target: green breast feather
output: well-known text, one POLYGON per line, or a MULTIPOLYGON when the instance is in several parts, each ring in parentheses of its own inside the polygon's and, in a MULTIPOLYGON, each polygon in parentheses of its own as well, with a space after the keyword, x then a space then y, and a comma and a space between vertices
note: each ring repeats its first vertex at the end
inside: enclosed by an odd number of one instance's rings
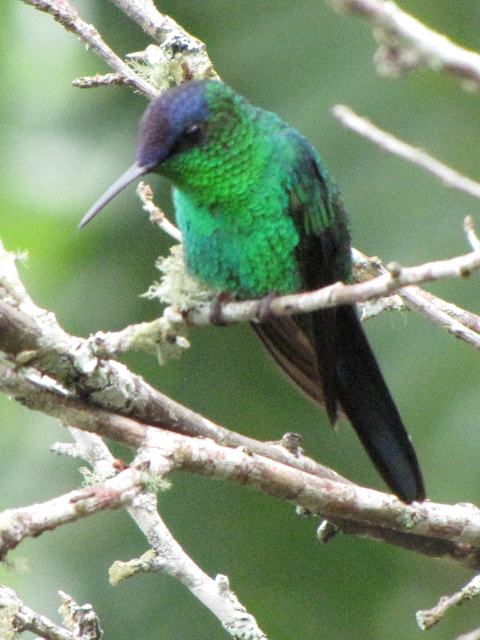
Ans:
POLYGON ((282 213, 285 198, 277 197, 264 198, 242 205, 242 210, 238 217, 222 214, 220 210, 212 211, 195 203, 191 197, 176 189, 174 196, 177 223, 182 233, 187 266, 189 271, 216 289, 235 293, 241 297, 257 297, 272 292, 284 293, 299 290, 300 279, 294 255, 299 238, 292 219, 282 213))

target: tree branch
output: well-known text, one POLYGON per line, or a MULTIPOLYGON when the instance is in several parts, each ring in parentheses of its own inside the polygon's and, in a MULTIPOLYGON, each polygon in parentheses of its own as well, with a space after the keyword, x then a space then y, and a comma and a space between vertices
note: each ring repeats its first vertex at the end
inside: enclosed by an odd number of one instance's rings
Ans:
MULTIPOLYGON (((229 588, 227 576, 217 576, 214 581, 191 559, 172 535, 159 515, 156 496, 154 492, 145 488, 142 492, 136 495, 125 508, 152 546, 153 552, 148 552, 140 558, 124 562, 116 561, 110 570, 110 581, 114 586, 140 572, 161 571, 178 580, 192 592, 219 620, 225 629, 235 638, 243 638, 250 640, 267 640, 254 619, 240 603, 235 595, 229 588)), ((115 475, 118 470, 115 460, 108 448, 98 435, 73 428, 68 428, 76 442, 73 448, 62 445, 56 445, 54 450, 87 460, 93 470, 92 478, 97 484, 115 475)), ((160 456, 155 456, 155 481, 153 474, 153 460, 148 458, 148 449, 142 449, 131 466, 143 471, 145 486, 156 484, 156 488, 161 488, 161 484, 167 485, 164 476, 169 471, 170 465, 160 456)), ((103 486, 103 491, 108 494, 111 488, 103 486)), ((112 509, 117 506, 112 501, 112 509)))
POLYGON ((108 508, 117 508, 130 503, 152 477, 163 477, 176 469, 241 484, 289 502, 338 524, 347 531, 366 535, 431 555, 435 548, 442 558, 447 556, 471 567, 479 567, 480 510, 472 505, 460 504, 451 506, 427 502, 407 506, 394 497, 349 483, 308 473, 242 448, 231 449, 208 439, 200 439, 156 429, 119 415, 90 407, 84 402, 59 395, 57 391, 44 387, 38 380, 26 379, 18 372, 10 371, 9 375, 0 369, 0 390, 8 392, 31 408, 39 410, 83 429, 143 451, 140 465, 127 469, 95 486, 73 492, 38 505, 5 511, 1 516, 0 537, 0 554, 4 554, 26 537, 33 536, 108 508), (452 543, 444 546, 440 541, 452 543))
POLYGON ((56 624, 45 616, 37 613, 23 603, 14 591, 7 587, 0 585, 0 632, 3 638, 16 638, 18 633, 29 631, 39 636, 48 640, 81 640, 86 636, 75 635, 70 631, 56 624))
MULTIPOLYGON (((480 317, 470 312, 440 298, 416 286, 409 286, 399 289, 397 296, 406 307, 420 314, 455 337, 470 344, 476 348, 480 348, 480 317)), ((354 263, 356 267, 356 275, 363 281, 387 272, 378 258, 369 258, 357 250, 353 248, 354 263)), ((466 216, 465 225, 470 244, 474 249, 476 236, 470 216, 466 216), (469 237, 471 233, 473 238, 469 237)))
POLYGON ((349 107, 342 105, 337 105, 331 110, 335 117, 347 128, 372 142, 389 153, 416 165, 439 178, 445 185, 467 193, 473 197, 480 198, 480 184, 456 171, 433 157, 422 149, 412 146, 389 133, 377 127, 367 119, 358 115, 349 107))
MULTIPOLYGON (((34 379, 46 388, 56 383, 65 386, 55 391, 60 397, 68 395, 66 387, 72 387, 72 394, 85 399, 93 406, 132 416, 145 423, 194 436, 210 438, 222 444, 235 447, 244 447, 252 451, 314 474, 324 474, 342 480, 341 476, 303 456, 297 457, 282 447, 260 442, 224 428, 181 405, 147 384, 141 377, 132 373, 119 362, 99 358, 95 355, 94 340, 88 340, 68 335, 58 324, 54 315, 36 306, 28 295, 17 272, 15 255, 5 251, 0 242, 0 351, 7 353, 17 366, 35 365, 34 379)), ((2 370, 3 388, 8 393, 14 393, 24 400, 35 388, 28 385, 28 368, 24 372, 26 387, 22 388, 21 381, 23 376, 12 370, 2 370)), ((49 409, 46 400, 44 410, 49 409)))
POLYGON ((477 575, 472 579, 459 591, 451 595, 442 597, 439 601, 436 606, 429 610, 422 610, 417 612, 416 616, 418 624, 421 630, 425 630, 433 628, 444 616, 451 607, 457 606, 480 595, 480 576, 477 575))
MULTIPOLYGON (((444 260, 430 262, 412 267, 404 267, 394 262, 386 266, 388 272, 370 280, 350 285, 338 283, 310 292, 287 295, 273 299, 270 308, 271 312, 279 316, 310 312, 320 308, 327 308, 340 305, 357 303, 382 297, 400 289, 406 285, 430 282, 442 279, 466 277, 480 268, 480 252, 474 251, 464 255, 444 260)), ((227 323, 250 320, 258 317, 261 301, 244 301, 240 302, 231 302, 222 306, 222 321, 227 323)), ((204 308, 196 309, 184 314, 190 323, 200 326, 211 323, 209 306, 204 308)))
POLYGON ((437 297, 417 287, 408 287, 400 289, 400 294, 407 304, 409 308, 419 313, 454 337, 463 341, 477 349, 480 349, 479 317, 452 304, 444 301, 437 297))
POLYGON ((38 503, 30 506, 6 510, 0 513, 0 559, 4 558, 8 551, 13 549, 26 538, 35 537, 46 531, 50 531, 60 526, 77 521, 105 509, 114 509, 129 504, 133 498, 142 490, 144 479, 141 471, 128 469, 99 485, 76 490, 42 503, 38 503))
POLYGON ((128 563, 115 563, 109 575, 114 575, 117 584, 119 575, 128 577, 138 572, 162 571, 178 580, 217 617, 226 631, 235 638, 244 638, 248 640, 267 640, 266 635, 261 631, 252 615, 247 612, 234 593, 230 590, 228 577, 219 574, 213 580, 190 558, 181 546, 174 538, 158 513, 156 497, 153 493, 139 495, 127 509, 152 546, 156 556, 132 561, 128 563))
POLYGON ((72 81, 73 86, 84 89, 96 88, 102 86, 117 86, 121 85, 132 86, 128 79, 123 74, 116 72, 118 73, 97 74, 93 76, 85 76, 77 78, 72 81))
MULTIPOLYGON (((111 0, 115 5, 140 26, 142 30, 161 45, 176 49, 189 50, 193 52, 201 52, 207 57, 205 44, 185 30, 168 15, 160 13, 152 0, 111 0)), ((213 67, 210 61, 210 66, 213 67)))
POLYGON ((22 0, 27 4, 41 11, 49 14, 66 29, 79 37, 89 48, 106 62, 113 70, 122 75, 131 86, 152 100, 158 93, 153 87, 139 76, 110 49, 93 25, 87 23, 81 19, 77 10, 68 0, 22 0))
POLYGON ((374 59, 378 72, 384 75, 399 75, 414 69, 426 67, 436 72, 440 71, 457 77, 464 81, 467 87, 480 88, 480 55, 457 45, 445 36, 434 31, 401 9, 392 0, 326 0, 332 7, 343 12, 364 18, 370 22, 374 28, 374 36, 380 44, 374 59))

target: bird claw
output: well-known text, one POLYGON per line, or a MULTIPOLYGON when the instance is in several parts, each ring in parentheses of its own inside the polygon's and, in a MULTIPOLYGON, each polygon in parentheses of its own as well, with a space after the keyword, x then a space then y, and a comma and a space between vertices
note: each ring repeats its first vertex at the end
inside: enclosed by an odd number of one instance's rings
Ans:
POLYGON ((268 294, 262 298, 258 302, 258 306, 256 315, 258 320, 261 322, 266 322, 276 315, 271 311, 271 304, 276 295, 277 294, 273 292, 268 294))
POLYGON ((211 324, 217 327, 225 327, 228 323, 223 320, 222 309, 222 305, 230 300, 230 294, 226 292, 218 292, 215 296, 212 302, 210 311, 209 316, 209 320, 211 324))

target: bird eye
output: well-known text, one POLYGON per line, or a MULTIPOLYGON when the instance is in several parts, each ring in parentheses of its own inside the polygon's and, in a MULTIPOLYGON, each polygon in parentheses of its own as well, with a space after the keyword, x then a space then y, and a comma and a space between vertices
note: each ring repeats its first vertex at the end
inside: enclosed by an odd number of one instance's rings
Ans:
POLYGON ((206 122, 195 122, 189 124, 182 130, 178 134, 170 151, 169 155, 173 155, 195 148, 203 143, 207 129, 207 125, 206 122))
POLYGON ((190 145, 196 145, 200 143, 203 139, 205 132, 206 128, 205 123, 195 123, 188 125, 184 131, 184 136, 185 142, 190 145))

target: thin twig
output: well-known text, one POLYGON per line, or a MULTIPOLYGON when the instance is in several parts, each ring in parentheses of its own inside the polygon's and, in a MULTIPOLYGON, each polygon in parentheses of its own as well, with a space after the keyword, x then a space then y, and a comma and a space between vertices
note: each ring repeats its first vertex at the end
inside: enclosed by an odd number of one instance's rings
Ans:
POLYGON ((445 36, 431 29, 412 16, 401 10, 392 0, 326 0, 333 7, 347 13, 365 18, 373 25, 375 37, 379 43, 379 48, 375 56, 376 70, 385 75, 397 75, 415 69, 427 67, 436 72, 440 71, 460 78, 469 87, 480 88, 480 55, 457 45, 445 36))
POLYGON ((204 43, 184 30, 179 24, 168 15, 160 13, 152 0, 111 0, 115 5, 140 26, 143 31, 163 46, 167 41, 172 44, 176 42, 179 49, 181 46, 196 50, 200 50, 204 51, 206 48, 204 43))
POLYGON ((480 575, 476 575, 468 584, 459 591, 451 595, 443 596, 439 601, 436 606, 429 610, 421 610, 416 613, 417 622, 421 630, 430 629, 440 621, 451 607, 460 605, 464 602, 480 595, 480 575))
POLYGON ((440 179, 445 185, 467 193, 473 197, 480 198, 480 183, 465 176, 436 159, 422 149, 412 146, 389 133, 379 128, 367 119, 358 115, 349 107, 342 105, 336 105, 332 110, 335 117, 347 128, 357 133, 377 145, 384 150, 418 166, 440 179))
POLYGON ((110 86, 127 85, 132 86, 132 82, 121 73, 110 73, 106 74, 97 74, 93 76, 88 76, 80 77, 72 81, 72 85, 78 88, 87 89, 100 87, 103 86, 110 86))
MULTIPOLYGON (((388 272, 373 279, 355 284, 349 285, 337 283, 312 292, 294 294, 278 297, 272 301, 270 308, 275 315, 289 315, 293 313, 303 313, 344 304, 352 304, 382 297, 400 289, 406 285, 423 283, 449 278, 466 277, 480 268, 480 253, 475 251, 455 258, 426 263, 412 267, 403 267, 397 263, 391 263, 386 267, 388 272)), ((259 314, 259 301, 246 301, 244 302, 231 302, 222 306, 222 320, 227 323, 255 319, 259 314)), ((210 323, 209 307, 202 309, 195 309, 186 315, 189 322, 196 325, 205 325, 210 323)))
POLYGON ((150 221, 155 224, 179 243, 182 239, 180 230, 172 223, 168 219, 163 211, 153 201, 153 192, 150 186, 141 181, 136 188, 136 192, 142 203, 143 210, 149 214, 150 221))
MULTIPOLYGON (((473 313, 444 300, 416 286, 408 286, 400 289, 397 296, 407 307, 417 312, 455 337, 471 344, 476 348, 480 348, 480 317, 473 313)), ((355 271, 355 275, 359 277, 360 281, 367 280, 377 275, 384 274, 386 270, 378 258, 369 258, 357 250, 352 248, 355 271)), ((469 241, 471 245, 477 238, 471 217, 467 216, 469 220, 469 241)))
MULTIPOLYGON (((362 303, 360 310, 362 322, 388 309, 399 310, 403 303, 455 337, 470 344, 476 348, 480 348, 480 317, 415 286, 401 288, 398 293, 362 303)), ((97 335, 101 338, 102 349, 108 347, 109 351, 104 351, 105 355, 112 356, 135 348, 136 334, 151 337, 147 341, 150 351, 157 331, 164 332, 166 327, 170 328, 169 340, 174 341, 183 347, 188 346, 172 330, 175 325, 181 325, 185 318, 180 314, 175 314, 172 308, 168 308, 163 315, 164 324, 134 325, 120 332, 97 335), (138 325, 138 332, 134 329, 138 325)), ((153 201, 153 192, 150 187, 141 182, 136 190, 144 205, 144 210, 150 214, 150 219, 176 240, 181 241, 181 232, 166 217, 164 213, 153 201)), ((388 272, 378 258, 372 259, 353 248, 352 253, 355 270, 355 277, 360 281, 369 280, 374 277, 388 272)), ((472 216, 467 216, 464 222, 464 226, 467 238, 475 252, 480 248, 480 242, 476 234, 472 216)), ((100 343, 94 335, 93 339, 100 343)))
POLYGON ((455 306, 445 302, 440 299, 430 295, 418 287, 405 287, 400 290, 400 294, 410 308, 414 310, 456 338, 461 340, 472 346, 476 349, 480 349, 480 334, 478 331, 478 325, 480 318, 455 306), (474 317, 475 319, 475 327, 470 326, 474 317), (454 317, 455 311, 459 317, 454 317))
POLYGON ((480 240, 477 236, 473 219, 472 215, 468 215, 464 221, 464 229, 468 240, 471 246, 474 251, 480 251, 480 240))
POLYGON ((127 469, 116 476, 98 485, 72 491, 62 496, 40 503, 31 506, 6 510, 0 514, 0 519, 2 526, 0 532, 0 558, 3 558, 8 551, 14 548, 27 537, 35 537, 44 532, 78 520, 106 509, 113 509, 127 505, 142 489, 144 478, 143 474, 138 470, 127 469))
POLYGON ((58 625, 45 616, 37 613, 25 605, 14 591, 7 587, 0 585, 0 630, 3 638, 17 638, 18 634, 27 631, 47 640, 101 640, 102 634, 97 616, 90 604, 80 606, 67 594, 60 592, 62 600, 61 610, 65 613, 66 624, 70 629, 58 625))
POLYGON ((87 603, 80 606, 69 594, 59 590, 59 595, 61 599, 61 604, 59 608, 59 612, 62 616, 66 626, 72 629, 74 640, 102 640, 103 636, 103 632, 101 628, 99 619, 91 604, 87 603))
POLYGON ((435 313, 437 310, 443 312, 446 317, 446 323, 444 328, 449 329, 449 318, 458 322, 467 328, 472 330, 476 334, 480 334, 480 316, 477 315, 456 305, 417 287, 410 286, 400 290, 400 295, 408 304, 410 299, 410 292, 414 292, 415 296, 422 298, 423 304, 427 316, 430 320, 429 312, 435 313))
MULTIPOLYGON (((152 0, 111 0, 114 4, 133 20, 153 39, 161 46, 149 45, 145 51, 145 56, 141 58, 154 71, 153 75, 148 75, 152 83, 159 90, 167 89, 172 83, 177 84, 193 79, 210 78, 218 77, 208 56, 205 44, 197 38, 193 36, 186 31, 168 15, 160 13, 152 0)), ((138 53, 134 56, 139 59, 138 53)))
MULTIPOLYGON (((217 617, 223 626, 233 638, 243 638, 247 640, 267 640, 267 636, 259 628, 254 618, 239 601, 234 593, 230 590, 228 578, 218 574, 215 579, 210 578, 190 557, 172 535, 158 513, 156 496, 152 493, 139 495, 128 508, 130 514, 149 541, 156 555, 142 562, 133 561, 135 567, 140 567, 143 572, 159 570, 177 579, 217 617)), ((118 581, 118 574, 132 576, 132 563, 117 563, 112 569, 118 581)))
POLYGON ((139 76, 124 62, 114 52, 104 41, 93 25, 87 23, 81 19, 77 10, 68 0, 22 0, 27 4, 41 11, 49 14, 66 29, 76 35, 95 53, 99 56, 115 71, 125 77, 129 84, 149 98, 154 98, 158 93, 153 87, 139 76))
MULTIPOLYGON (((148 560, 144 557, 126 562, 115 562, 110 571, 112 584, 117 584, 123 579, 141 571, 162 571, 184 584, 219 620, 224 627, 234 638, 241 637, 250 640, 267 640, 265 635, 259 629, 254 618, 248 613, 228 587, 228 580, 225 576, 212 579, 189 557, 172 535, 159 515, 156 494, 147 490, 135 496, 130 504, 126 504, 126 509, 152 546, 155 554, 147 554, 148 560)), ((74 455, 82 457, 92 466, 93 476, 97 483, 115 475, 117 462, 101 438, 96 434, 73 428, 69 429, 75 441, 74 455)), ((133 467, 153 469, 147 450, 143 450, 132 463, 133 467)), ((170 465, 156 456, 155 472, 159 477, 158 485, 162 479, 163 473, 169 471, 170 465)), ((108 492, 108 488, 104 486, 103 491, 108 492)))

